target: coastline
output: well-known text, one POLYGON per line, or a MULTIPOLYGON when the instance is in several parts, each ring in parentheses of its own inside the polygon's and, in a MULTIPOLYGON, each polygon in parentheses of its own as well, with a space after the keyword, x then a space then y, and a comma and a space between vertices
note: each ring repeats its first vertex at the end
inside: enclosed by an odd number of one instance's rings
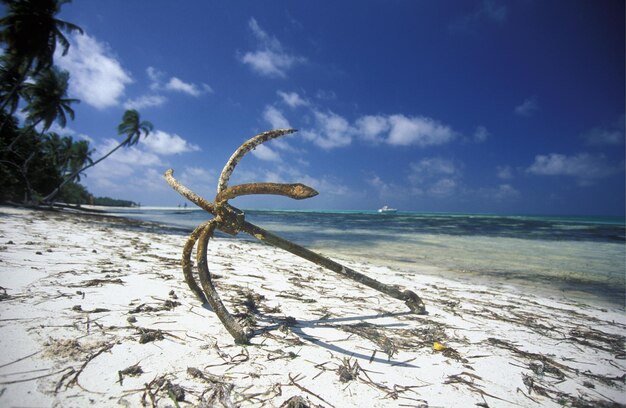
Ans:
MULTIPOLYGON (((625 306, 624 221, 605 217, 534 216, 463 214, 439 214, 402 212, 392 215, 382 215, 372 211, 315 211, 245 210, 247 220, 317 252, 342 260, 384 266, 397 271, 418 274, 427 274, 468 283, 497 284, 511 286, 520 291, 529 291, 556 299, 564 298, 610 307, 625 306)), ((205 221, 207 215, 203 210, 159 207, 144 207, 128 210, 99 208, 115 215, 187 228, 189 234, 200 223, 205 221)), ((239 239, 256 241, 241 233, 239 239)))
POLYGON ((1 312, 0 406, 140 406, 172 406, 178 398, 195 406, 212 401, 215 406, 279 406, 298 395, 312 406, 492 406, 593 406, 624 406, 626 321, 622 310, 542 297, 538 294, 520 292, 508 287, 455 281, 426 274, 418 276, 376 265, 350 262, 347 266, 389 284, 398 284, 414 291, 426 302, 428 316, 410 315, 400 302, 277 249, 262 244, 221 237, 210 242, 208 263, 226 308, 247 318, 257 333, 249 347, 236 346, 213 312, 197 302, 181 277, 180 254, 187 237, 183 230, 117 217, 0 207, 0 280, 1 312))

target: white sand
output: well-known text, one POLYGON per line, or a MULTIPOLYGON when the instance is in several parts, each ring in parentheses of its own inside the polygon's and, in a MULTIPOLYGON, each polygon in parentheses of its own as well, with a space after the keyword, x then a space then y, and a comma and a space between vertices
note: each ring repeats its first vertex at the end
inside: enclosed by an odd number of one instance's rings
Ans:
POLYGON ((244 293, 263 296, 254 315, 257 333, 250 346, 236 346, 213 312, 199 303, 183 281, 179 263, 185 234, 151 225, 108 218, 0 207, 0 287, 0 330, 0 407, 169 406, 280 406, 294 396, 302 396, 309 406, 358 407, 416 406, 421 407, 493 407, 620 406, 625 403, 625 319, 623 310, 571 303, 518 292, 510 287, 471 285, 430 276, 417 276, 371 265, 347 265, 388 284, 397 284, 416 291, 427 304, 428 316, 410 315, 403 303, 270 246, 220 238, 209 243, 209 265, 222 299, 231 312, 245 312, 244 293), (141 329, 161 330, 153 342, 141 329), (433 350, 434 341, 449 347, 444 350, 433 350))

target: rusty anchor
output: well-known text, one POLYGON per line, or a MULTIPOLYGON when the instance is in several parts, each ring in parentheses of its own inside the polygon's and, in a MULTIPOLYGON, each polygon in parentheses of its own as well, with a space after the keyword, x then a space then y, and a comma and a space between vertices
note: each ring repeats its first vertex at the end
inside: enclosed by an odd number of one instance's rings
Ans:
POLYGON ((165 172, 166 181, 180 194, 201 208, 212 214, 214 218, 201 224, 192 232, 184 246, 182 257, 182 266, 184 278, 189 287, 202 302, 209 304, 227 330, 238 344, 248 344, 253 334, 251 330, 245 330, 228 311, 222 302, 212 282, 207 260, 207 245, 216 228, 231 235, 245 232, 261 241, 285 250, 323 267, 370 287, 399 300, 403 300, 413 313, 425 314, 425 306, 419 296, 410 290, 403 290, 396 286, 387 285, 272 233, 246 221, 244 212, 229 204, 228 200, 239 196, 255 194, 267 194, 280 195, 296 199, 306 199, 319 194, 314 189, 302 184, 254 183, 228 187, 229 179, 235 168, 244 155, 259 145, 270 140, 296 132, 296 129, 276 129, 256 135, 244 143, 235 151, 226 164, 219 178, 215 202, 209 202, 178 182, 174 177, 172 168, 165 172), (197 242, 196 257, 200 286, 195 280, 192 269, 191 254, 197 242))

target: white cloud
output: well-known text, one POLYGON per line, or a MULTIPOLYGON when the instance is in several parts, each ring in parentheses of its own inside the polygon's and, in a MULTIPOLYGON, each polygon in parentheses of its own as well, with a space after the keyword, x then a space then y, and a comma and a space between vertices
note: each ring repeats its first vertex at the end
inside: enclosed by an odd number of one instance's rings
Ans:
POLYGON ((496 173, 497 177, 503 180, 513 179, 513 175, 512 168, 509 166, 498 166, 496 169, 496 173))
POLYGON ((624 133, 625 117, 623 114, 617 121, 616 123, 608 127, 597 127, 582 135, 582 137, 588 146, 606 146, 619 145, 624 143, 624 133))
POLYGON ((263 118, 270 124, 273 129, 291 128, 291 126, 281 111, 274 107, 275 106, 268 105, 265 109, 263 114, 263 118))
POLYGON ((453 194, 457 189, 460 176, 460 170, 456 164, 451 160, 437 157, 425 158, 415 163, 411 163, 409 167, 410 171, 408 178, 415 191, 426 194, 433 197, 447 197, 453 194))
POLYGON ((191 166, 189 167, 185 167, 180 174, 179 179, 181 183, 202 196, 206 196, 210 197, 215 191, 217 182, 216 170, 202 168, 202 167, 191 166))
POLYGON ((150 89, 155 90, 160 89, 162 80, 164 73, 151 66, 150 66, 146 69, 146 73, 151 81, 150 89))
POLYGON ((388 182, 384 180, 376 174, 371 174, 364 181, 372 187, 373 187, 377 195, 381 205, 391 203, 398 203, 398 201, 406 200, 408 197, 423 196, 423 191, 419 188, 413 185, 409 186, 396 184, 392 182, 388 182))
POLYGON ((415 183, 418 183, 422 180, 434 177, 445 176, 451 176, 457 174, 457 168, 452 160, 436 157, 432 158, 425 158, 416 163, 411 163, 410 168, 411 172, 410 176, 410 180, 415 183))
POLYGON ((453 179, 449 178, 444 178, 438 180, 428 188, 427 192, 432 196, 439 197, 447 197, 451 195, 455 192, 457 186, 457 182, 453 179))
POLYGON ((346 146, 350 144, 354 133, 354 129, 346 119, 330 111, 326 113, 318 111, 314 111, 315 121, 316 127, 311 130, 305 130, 301 133, 306 139, 311 141, 324 149, 329 149, 346 146))
POLYGON ((105 43, 98 42, 93 36, 85 35, 72 35, 71 40, 72 45, 66 56, 56 55, 55 62, 62 68, 70 72, 70 94, 77 97, 86 103, 98 109, 102 109, 119 105, 119 99, 123 96, 126 84, 133 82, 130 75, 126 72, 105 43))
MULTIPOLYGON (((122 147, 116 151, 107 158, 93 167, 87 170, 88 177, 86 181, 89 186, 93 185, 99 188, 106 189, 112 191, 121 191, 129 181, 138 177, 138 173, 144 172, 146 168, 162 165, 161 159, 156 154, 143 150, 140 145, 129 147, 122 147)), ((119 144, 121 140, 117 140, 109 138, 96 146, 95 159, 98 159, 109 152, 119 144)))
POLYGON ((478 143, 482 143, 486 141, 490 135, 490 134, 484 126, 478 126, 475 131, 474 134, 474 142, 478 143))
POLYGON ((304 62, 305 58, 288 54, 284 51, 281 43, 276 38, 269 35, 260 27, 255 19, 251 18, 249 22, 249 27, 258 41, 258 50, 251 52, 246 52, 241 59, 244 64, 248 64, 254 71, 262 75, 270 77, 286 77, 286 71, 295 65, 304 62))
POLYGON ((493 193, 493 197, 499 200, 503 200, 507 199, 516 198, 520 196, 520 192, 513 187, 509 184, 500 184, 497 188, 493 193))
POLYGON ((577 178, 580 185, 590 185, 595 180, 609 176, 615 173, 616 169, 606 163, 606 159, 604 155, 591 155, 586 153, 582 153, 574 156, 569 156, 553 153, 548 155, 537 155, 533 164, 526 171, 532 174, 543 176, 569 176, 577 178))
POLYGON ((55 122, 51 126, 48 131, 53 133, 57 133, 61 136, 70 136, 75 140, 79 139, 81 140, 85 140, 93 144, 94 139, 88 135, 80 133, 73 129, 67 126, 66 127, 62 127, 55 122))
POLYGON ((300 181, 297 181, 311 187, 325 196, 335 196, 354 197, 355 193, 351 188, 342 183, 338 180, 332 177, 327 176, 317 177, 310 176, 310 175, 303 174, 296 179, 300 181))
POLYGON ((200 86, 192 83, 187 83, 176 77, 172 77, 164 87, 166 90, 182 92, 192 96, 199 96, 205 93, 212 93, 213 91, 211 87, 205 83, 200 86))
POLYGON ((163 78, 165 77, 165 73, 151 66, 146 69, 147 75, 151 81, 150 88, 155 91, 164 91, 181 92, 196 97, 200 96, 207 93, 213 93, 213 89, 208 84, 204 83, 199 85, 194 83, 186 82, 179 78, 174 76, 170 78, 167 82, 163 83, 163 78))
POLYGON ((608 129, 596 128, 585 134, 584 138, 587 144, 591 146, 603 146, 618 145, 624 143, 624 135, 622 131, 618 130, 612 130, 608 129))
POLYGON ((454 139, 456 134, 452 129, 432 119, 425 117, 407 117, 401 114, 396 114, 389 117, 390 130, 387 143, 398 146, 405 146, 414 145, 422 147, 436 145, 444 144, 454 139))
POLYGON ((155 107, 163 105, 167 100, 167 98, 161 95, 145 95, 139 97, 135 99, 128 99, 124 104, 124 109, 141 109, 151 107, 155 107))
POLYGON ((522 116, 529 116, 533 115, 537 110, 538 112, 539 107, 538 103, 535 97, 531 97, 523 101, 520 105, 516 106, 514 110, 515 114, 522 116))
MULTIPOLYGON (((158 155, 144 150, 137 146, 133 146, 129 147, 122 147, 102 162, 94 167, 94 168, 106 163, 124 164, 142 166, 147 166, 158 165, 162 163, 158 155)), ((105 154, 117 146, 120 142, 120 140, 110 139, 111 138, 105 140, 103 144, 97 146, 97 150, 96 159, 105 154)))
POLYGON ((261 160, 268 161, 281 161, 280 155, 273 150, 267 146, 263 145, 259 145, 251 152, 254 156, 261 160))
POLYGON ((355 123, 359 137, 364 140, 375 143, 381 142, 383 134, 389 131, 390 127, 388 118, 380 115, 366 115, 368 116, 363 116, 357 119, 355 123))
POLYGON ((308 106, 309 102, 302 98, 298 93, 294 92, 289 92, 289 93, 281 91, 277 91, 277 94, 282 98, 283 102, 289 106, 289 107, 294 108, 301 106, 308 106))
MULTIPOLYGON (((345 118, 331 111, 324 112, 312 107, 310 111, 314 119, 313 124, 300 132, 303 137, 324 149, 329 149, 348 146, 352 143, 353 138, 357 137, 364 141, 375 144, 384 143, 394 146, 416 146, 423 147, 443 144, 451 141, 457 136, 456 132, 449 127, 433 119, 425 117, 408 117, 401 114, 389 115, 367 115, 358 117, 353 125, 345 118)), ((272 106, 266 106, 263 117, 275 128, 290 126, 281 111, 272 106)))
POLYGON ((188 152, 202 150, 197 145, 191 144, 178 135, 176 134, 170 134, 161 130, 152 131, 147 137, 142 138, 140 143, 145 146, 148 150, 157 154, 164 155, 178 154, 188 152))

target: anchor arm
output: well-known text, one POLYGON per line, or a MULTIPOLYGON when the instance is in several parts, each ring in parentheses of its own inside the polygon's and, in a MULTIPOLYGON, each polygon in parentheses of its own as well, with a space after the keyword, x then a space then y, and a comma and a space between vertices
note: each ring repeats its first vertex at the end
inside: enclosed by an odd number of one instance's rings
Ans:
POLYGON ((237 165, 244 155, 257 146, 270 140, 296 132, 296 129, 275 129, 257 135, 242 144, 233 154, 229 159, 222 171, 219 178, 217 192, 218 194, 226 189, 231 175, 237 165))
POLYGON ((417 294, 409 290, 402 290, 395 286, 387 285, 345 266, 272 233, 244 220, 241 230, 262 241, 268 243, 330 270, 340 274, 399 300, 403 300, 412 312, 418 314, 423 314, 426 312, 424 303, 417 294))
POLYGON ((201 208, 214 215, 216 214, 216 210, 214 204, 199 196, 188 188, 184 186, 177 180, 173 176, 173 169, 168 169, 164 174, 165 179, 170 185, 175 190, 180 194, 201 208))
POLYGON ((227 188, 218 193, 215 200, 218 204, 236 197, 245 195, 262 194, 280 195, 299 200, 313 197, 319 194, 317 191, 301 183, 291 184, 267 183, 251 183, 249 184, 243 184, 227 188))

